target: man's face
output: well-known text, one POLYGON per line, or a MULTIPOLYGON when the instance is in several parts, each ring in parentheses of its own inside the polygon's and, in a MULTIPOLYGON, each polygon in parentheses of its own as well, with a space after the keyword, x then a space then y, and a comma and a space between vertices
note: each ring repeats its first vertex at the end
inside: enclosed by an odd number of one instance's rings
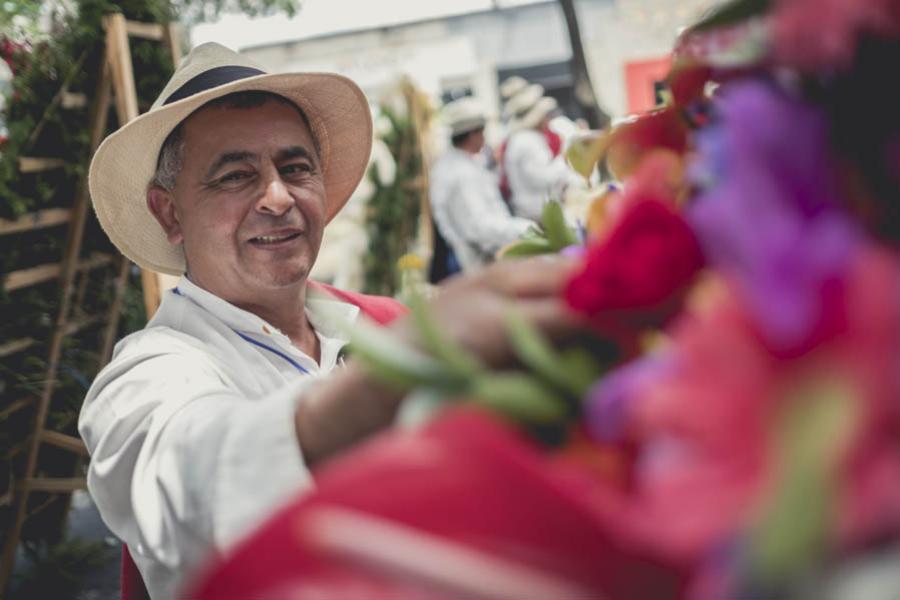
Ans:
POLYGON ((257 292, 296 285, 306 278, 317 256, 326 217, 324 179, 311 134, 296 110, 289 105, 274 100, 254 108, 208 107, 197 112, 184 123, 184 161, 173 191, 175 228, 166 228, 170 242, 183 244, 189 275, 199 285, 233 303, 252 302, 257 292))
POLYGON ((473 144, 476 152, 480 152, 485 144, 485 140, 484 129, 482 128, 472 132, 473 144))

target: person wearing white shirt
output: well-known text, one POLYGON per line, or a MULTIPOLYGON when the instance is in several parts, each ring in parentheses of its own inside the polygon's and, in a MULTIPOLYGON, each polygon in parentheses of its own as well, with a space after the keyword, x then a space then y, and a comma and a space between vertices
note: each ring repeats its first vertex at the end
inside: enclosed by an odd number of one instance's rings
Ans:
POLYGON ((543 88, 535 84, 516 95, 507 104, 506 110, 512 115, 509 126, 510 130, 503 157, 503 164, 511 195, 510 200, 514 215, 539 221, 544 204, 549 200, 559 200, 568 184, 574 179, 562 155, 554 157, 543 132, 557 107, 555 98, 543 96, 543 88))
MULTIPOLYGON (((172 599, 196 568, 215 554, 223 552, 291 496, 314 486, 313 466, 393 422, 404 393, 386 386, 356 363, 339 359, 350 326, 364 313, 384 323, 401 312, 395 301, 334 290, 308 281, 326 223, 341 209, 364 174, 370 153, 372 123, 367 101, 357 86, 341 75, 316 73, 269 74, 245 58, 217 44, 203 44, 187 55, 150 110, 107 138, 94 155, 88 176, 92 201, 101 226, 119 250, 141 267, 181 277, 146 328, 122 340, 86 395, 78 427, 91 455, 87 485, 107 525, 127 546, 152 599, 172 599)), ((451 338, 488 364, 503 365, 512 359, 501 316, 512 303, 541 330, 559 334, 577 325, 558 298, 571 264, 563 260, 497 265, 449 284, 430 308, 451 338)), ((394 334, 416 344, 415 328, 402 317, 390 326, 394 334)))
POLYGON ((532 225, 531 221, 511 216, 500 194, 495 178, 480 162, 480 154, 485 142, 484 129, 486 120, 483 108, 474 98, 466 97, 452 102, 445 106, 443 113, 450 130, 451 146, 435 163, 430 173, 430 199, 433 216, 437 229, 452 249, 463 272, 471 272, 493 261, 494 256, 501 247, 519 238, 532 225))

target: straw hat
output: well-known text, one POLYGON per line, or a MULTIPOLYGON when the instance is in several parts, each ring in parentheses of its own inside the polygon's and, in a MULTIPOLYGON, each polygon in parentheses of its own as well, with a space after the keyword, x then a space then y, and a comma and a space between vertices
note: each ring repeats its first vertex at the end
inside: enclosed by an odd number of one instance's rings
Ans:
POLYGON ((528 81, 519 76, 511 76, 503 81, 499 87, 499 92, 501 97, 505 102, 528 87, 528 81))
POLYGON ((486 122, 485 112, 481 103, 474 98, 470 97, 464 97, 453 101, 445 105, 442 112, 443 119, 451 131, 451 136, 453 136, 483 128, 486 122))
POLYGON ((155 173, 160 149, 169 133, 190 114, 210 101, 231 93, 245 91, 266 91, 285 97, 303 110, 309 118, 312 133, 319 143, 327 202, 327 220, 333 218, 346 202, 366 171, 372 140, 372 123, 367 99, 355 83, 340 75, 329 73, 298 73, 270 74, 248 59, 218 44, 208 43, 197 47, 184 59, 150 110, 106 138, 93 157, 89 173, 89 189, 98 220, 110 239, 124 255, 142 267, 178 276, 186 270, 182 247, 171 244, 146 204, 146 191, 155 173))
POLYGON ((509 127, 511 131, 533 128, 540 124, 543 119, 558 107, 557 101, 551 97, 544 96, 544 88, 534 83, 509 100, 505 108, 510 117, 509 127))

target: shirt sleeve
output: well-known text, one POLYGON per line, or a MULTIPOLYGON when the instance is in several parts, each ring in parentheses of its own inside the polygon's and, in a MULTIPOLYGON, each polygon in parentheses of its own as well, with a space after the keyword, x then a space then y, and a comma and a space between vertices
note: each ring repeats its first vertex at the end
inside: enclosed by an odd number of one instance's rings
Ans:
POLYGON ((499 196, 495 197, 485 186, 489 183, 480 177, 460 177, 455 183, 456 189, 452 201, 445 203, 445 209, 455 231, 468 242, 486 254, 492 254, 508 243, 520 238, 533 223, 530 220, 511 216, 499 196))
POLYGON ((533 192, 517 196, 516 201, 520 204, 526 203, 526 206, 516 206, 521 213, 539 219, 546 199, 560 195, 565 187, 571 180, 571 172, 561 155, 554 158, 543 139, 537 136, 523 136, 511 141, 517 145, 509 150, 512 157, 510 168, 515 169, 518 179, 533 192))
POLYGON ((247 399, 230 387, 208 358, 197 350, 171 353, 126 352, 101 372, 88 394, 79 421, 79 430, 92 456, 88 474, 88 487, 109 528, 129 546, 137 564, 161 563, 176 576, 186 574, 216 551, 224 550, 270 512, 305 486, 311 486, 311 477, 303 461, 294 426, 295 407, 312 378, 302 380, 266 397, 247 399))

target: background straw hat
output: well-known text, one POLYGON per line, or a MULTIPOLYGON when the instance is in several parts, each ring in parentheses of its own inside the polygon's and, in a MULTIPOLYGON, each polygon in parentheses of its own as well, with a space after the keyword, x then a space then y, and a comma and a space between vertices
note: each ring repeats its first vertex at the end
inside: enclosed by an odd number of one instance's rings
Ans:
POLYGON ((142 267, 178 276, 186 270, 182 247, 168 243, 165 234, 146 204, 146 191, 155 173, 160 149, 168 134, 190 114, 212 100, 238 91, 266 91, 285 97, 302 109, 309 118, 312 133, 319 143, 326 195, 328 221, 342 208, 366 171, 372 143, 372 124, 368 102, 359 87, 345 76, 329 73, 269 74, 250 60, 218 44, 208 43, 197 47, 184 59, 150 110, 106 138, 92 158, 89 175, 89 188, 95 212, 104 231, 124 255, 142 267))
POLYGON ((552 97, 544 96, 544 88, 537 84, 532 84, 510 99, 506 105, 505 110, 510 118, 509 127, 510 131, 537 127, 545 117, 558 108, 558 102, 552 97))
POLYGON ((483 128, 486 122, 485 110, 479 101, 472 97, 464 97, 453 101, 445 105, 442 111, 442 117, 444 121, 450 129, 452 136, 483 128))
POLYGON ((527 80, 519 76, 511 76, 502 82, 499 87, 499 92, 502 99, 506 101, 522 91, 529 85, 527 80))

